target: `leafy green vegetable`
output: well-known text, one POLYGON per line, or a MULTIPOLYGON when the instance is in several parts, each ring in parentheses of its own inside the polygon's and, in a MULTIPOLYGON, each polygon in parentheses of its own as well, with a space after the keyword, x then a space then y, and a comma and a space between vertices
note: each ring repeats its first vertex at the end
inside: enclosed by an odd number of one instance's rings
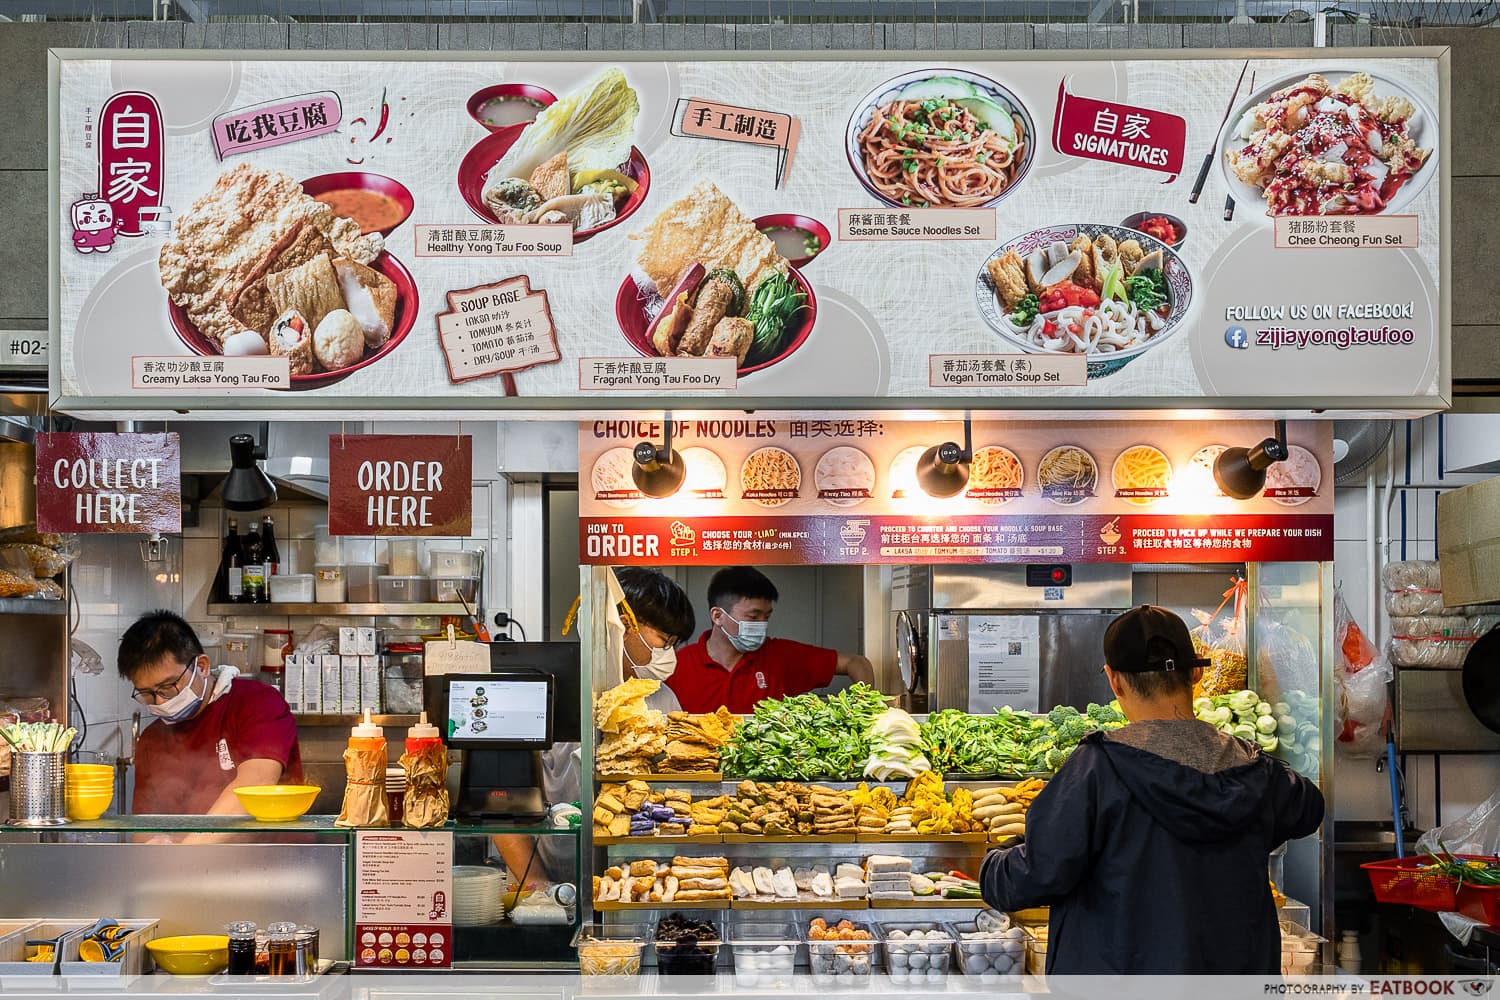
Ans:
POLYGON ((887 708, 887 698, 865 684, 856 684, 842 692, 825 698, 812 694, 760 701, 751 716, 743 720, 720 755, 724 774, 738 778, 798 780, 858 780, 872 753, 871 728, 887 708))
POLYGON ((770 360, 780 349, 791 321, 797 313, 806 307, 807 294, 797 290, 792 280, 785 275, 774 273, 764 279, 754 288, 747 317, 754 325, 754 335, 751 348, 746 360, 748 365, 770 360))
POLYGON ((1161 269, 1152 269, 1125 279, 1124 284, 1129 300, 1143 311, 1153 311, 1169 303, 1165 279, 1161 269))
POLYGON ((1101 288, 1100 292, 1101 300, 1105 302, 1112 301, 1124 301, 1127 296, 1127 288, 1123 268, 1123 263, 1117 257, 1105 264, 1099 278, 1101 288))
POLYGON ((594 77, 540 112, 490 172, 490 176, 529 178, 536 168, 559 153, 566 152, 570 173, 576 174, 589 169, 613 169, 629 157, 639 106, 638 97, 620 69, 610 68, 594 77))
POLYGON ((1028 327, 1034 320, 1040 310, 1040 304, 1039 297, 1033 293, 1028 293, 1018 302, 1016 307, 1010 315, 1011 322, 1020 327, 1028 327))

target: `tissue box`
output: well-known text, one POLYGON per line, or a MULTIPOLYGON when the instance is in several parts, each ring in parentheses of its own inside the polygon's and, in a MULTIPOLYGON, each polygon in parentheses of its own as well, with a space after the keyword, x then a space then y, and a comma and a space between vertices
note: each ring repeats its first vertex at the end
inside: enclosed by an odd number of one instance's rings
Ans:
POLYGON ((382 674, 378 656, 360 656, 359 661, 359 673, 361 710, 368 709, 375 713, 383 712, 384 708, 381 697, 382 689, 382 674))
POLYGON ((341 711, 345 714, 357 714, 363 711, 360 698, 361 689, 360 678, 360 658, 356 656, 343 656, 339 658, 341 662, 341 711))

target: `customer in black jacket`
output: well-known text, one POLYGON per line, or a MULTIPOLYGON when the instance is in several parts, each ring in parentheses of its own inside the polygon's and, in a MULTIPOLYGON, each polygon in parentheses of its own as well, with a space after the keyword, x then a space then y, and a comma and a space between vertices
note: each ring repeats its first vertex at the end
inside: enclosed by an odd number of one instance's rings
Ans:
POLYGON ((1316 786, 1250 742, 1223 734, 1192 716, 1192 685, 1207 662, 1197 658, 1185 623, 1167 609, 1143 605, 1112 621, 1104 638, 1105 673, 1130 724, 1118 731, 1091 734, 1038 797, 1028 813, 1026 844, 988 855, 981 873, 984 901, 1001 911, 1051 906, 1046 973, 1060 975, 1149 974, 1280 974, 1279 927, 1267 875, 1269 853, 1287 840, 1311 835, 1321 823, 1325 804, 1316 786))

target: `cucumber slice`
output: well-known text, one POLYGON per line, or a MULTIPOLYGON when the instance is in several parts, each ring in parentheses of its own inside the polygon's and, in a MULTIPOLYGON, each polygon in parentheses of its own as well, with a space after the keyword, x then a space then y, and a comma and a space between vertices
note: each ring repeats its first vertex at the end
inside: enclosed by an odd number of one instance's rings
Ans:
POLYGON ((909 85, 900 92, 900 100, 919 101, 947 98, 952 99, 972 97, 979 93, 973 85, 957 78, 947 77, 935 77, 909 85))
POLYGON ((969 111, 981 124, 1012 144, 1016 141, 1016 131, 1013 117, 1009 110, 999 103, 987 97, 974 96, 955 100, 955 104, 969 111))

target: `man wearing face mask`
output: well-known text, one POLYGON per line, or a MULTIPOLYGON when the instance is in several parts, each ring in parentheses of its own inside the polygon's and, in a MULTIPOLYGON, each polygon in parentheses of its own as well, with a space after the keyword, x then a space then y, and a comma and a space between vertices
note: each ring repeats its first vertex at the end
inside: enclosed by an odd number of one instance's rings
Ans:
MULTIPOLYGON (((656 570, 626 566, 615 570, 616 578, 639 628, 625 630, 621 677, 635 676, 662 682, 662 688, 646 698, 646 705, 665 714, 682 709, 667 683, 677 667, 677 645, 691 636, 695 628, 695 617, 689 597, 675 582, 656 570)), ((515 834, 491 838, 517 881, 524 879, 528 889, 538 889, 550 882, 576 880, 573 839, 550 836, 535 838, 515 834)), ((577 743, 558 743, 541 754, 542 789, 548 804, 571 803, 580 799, 581 765, 577 743)))
POLYGON ((191 627, 177 614, 157 610, 140 618, 123 634, 118 653, 119 674, 133 686, 133 696, 157 721, 142 732, 133 753, 137 770, 132 811, 137 814, 245 815, 233 789, 245 786, 303 782, 296 723, 278 690, 257 680, 240 678, 235 667, 214 667, 191 627))
POLYGON ((680 650, 677 669, 668 682, 686 712, 712 713, 722 705, 735 714, 749 714, 762 699, 797 695, 829 686, 837 674, 874 686, 876 679, 873 664, 863 656, 769 636, 770 620, 779 591, 766 576, 754 568, 741 566, 722 569, 711 579, 708 594, 711 628, 695 643, 680 650))

